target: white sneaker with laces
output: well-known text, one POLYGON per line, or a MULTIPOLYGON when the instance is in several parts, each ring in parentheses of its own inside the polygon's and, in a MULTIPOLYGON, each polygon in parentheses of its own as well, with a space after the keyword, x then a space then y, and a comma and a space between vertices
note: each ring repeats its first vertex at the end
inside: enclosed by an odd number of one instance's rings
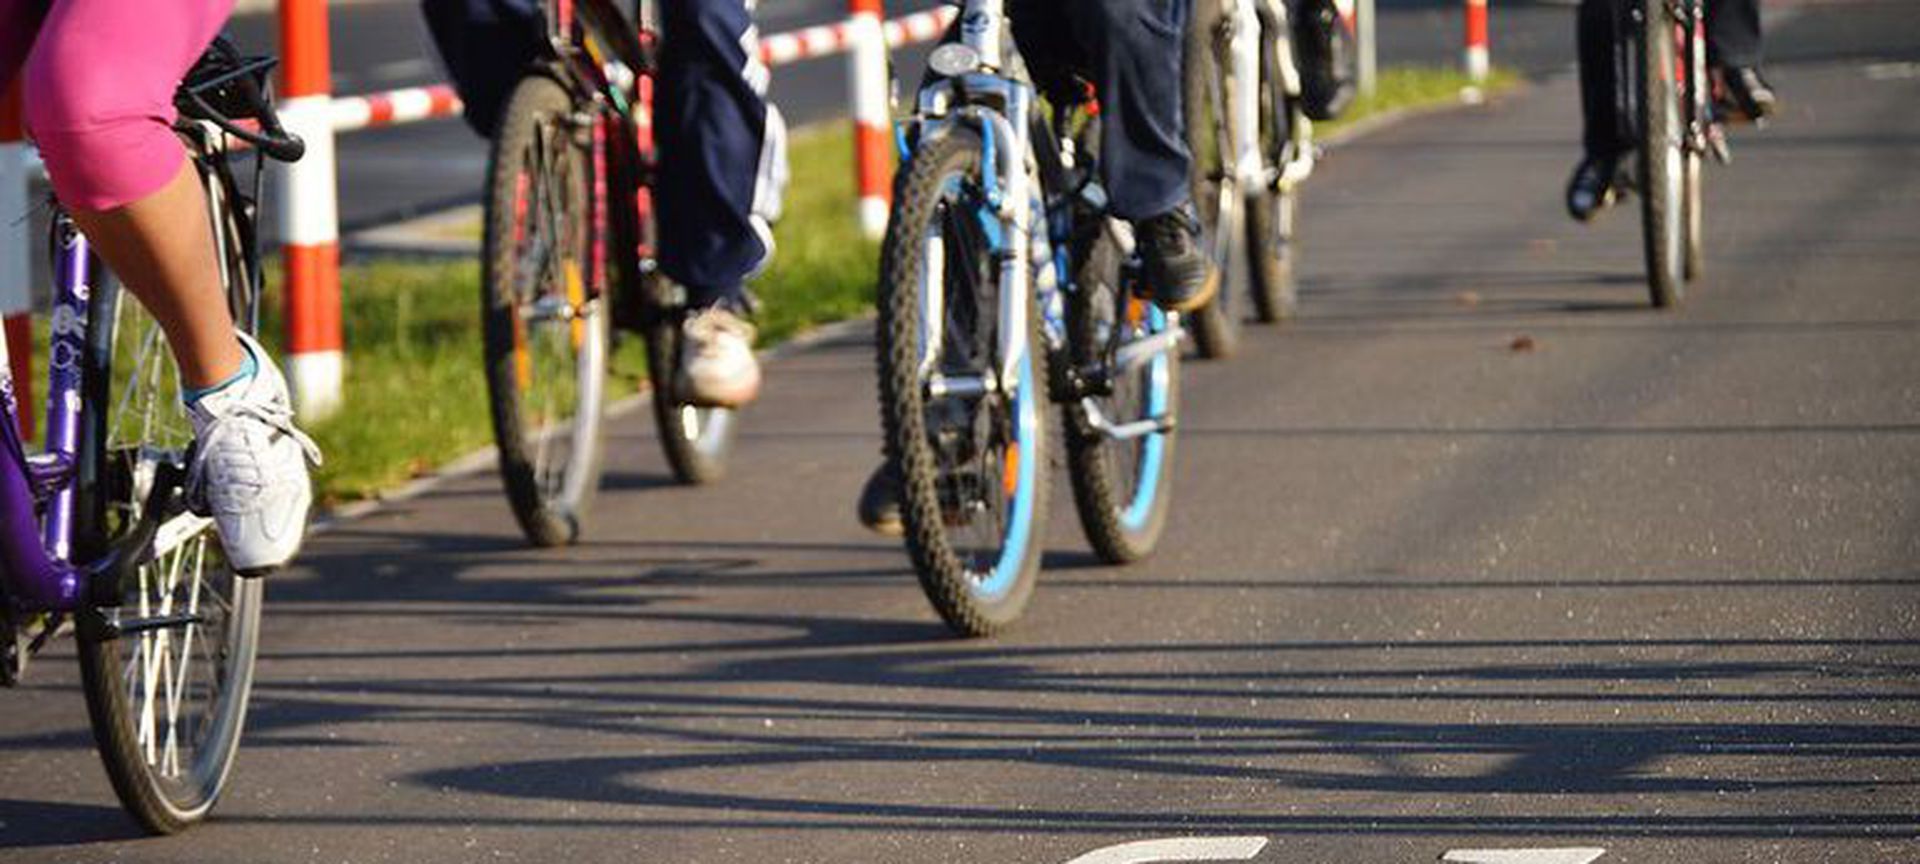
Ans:
POLYGON ((760 369, 752 347, 756 331, 753 325, 725 305, 719 304, 691 313, 683 325, 679 375, 677 383, 680 399, 692 404, 711 407, 736 408, 752 401, 757 395, 761 379, 760 369))
POLYGON ((230 565, 241 575, 262 575, 291 561, 304 537, 312 497, 307 464, 319 465, 322 457, 316 444, 294 425, 287 384, 266 350, 244 332, 236 335, 258 365, 253 377, 202 397, 187 409, 196 437, 186 490, 189 508, 214 520, 230 565))

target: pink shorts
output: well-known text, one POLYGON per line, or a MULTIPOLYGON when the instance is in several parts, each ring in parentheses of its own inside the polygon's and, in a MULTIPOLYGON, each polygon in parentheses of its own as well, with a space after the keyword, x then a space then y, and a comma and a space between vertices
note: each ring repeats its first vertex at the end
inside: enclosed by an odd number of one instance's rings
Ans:
POLYGON ((0 0, 0 88, 21 78, 27 131, 39 148, 56 194, 66 207, 90 211, 111 210, 151 196, 175 176, 183 163, 184 149, 170 128, 176 116, 172 98, 178 83, 225 23, 235 0, 0 0))

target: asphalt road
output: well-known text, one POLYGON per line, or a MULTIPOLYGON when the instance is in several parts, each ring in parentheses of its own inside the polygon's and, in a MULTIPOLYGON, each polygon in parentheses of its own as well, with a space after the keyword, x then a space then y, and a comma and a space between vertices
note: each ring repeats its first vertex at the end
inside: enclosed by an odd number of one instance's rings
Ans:
POLYGON ((1777 30, 1774 75, 1788 106, 1772 129, 1735 140, 1736 163, 1709 175, 1708 276, 1681 311, 1646 310, 1632 211, 1581 229, 1561 214, 1558 190, 1574 155, 1573 85, 1556 78, 1483 107, 1410 119, 1335 152, 1305 198, 1305 321, 1254 335, 1235 362, 1188 366, 1174 516, 1159 556, 1129 569, 1093 566, 1061 495, 1043 585, 1023 625, 996 641, 955 641, 935 622, 896 545, 853 526, 850 501, 878 449, 869 346, 857 333, 787 354, 771 364, 730 479, 705 489, 670 488, 644 416, 618 422, 598 521, 581 547, 546 553, 522 548, 493 476, 468 476, 314 539, 299 569, 274 579, 253 721, 230 794, 214 821, 176 839, 136 839, 97 766, 65 649, 36 666, 29 688, 0 696, 0 858, 10 862, 855 862, 1059 864, 1098 846, 1176 835, 1267 837, 1259 862, 1424 863, 1455 847, 1604 847, 1608 862, 1895 862, 1920 860, 1920 249, 1920 5, 1890 1, 1817 5, 1777 30))
MULTIPOLYGON (((338 140, 342 228, 350 231, 477 200, 486 158, 484 143, 454 119, 393 128, 349 133, 338 140)), ((437 82, 445 79, 413 0, 372 0, 334 5, 331 10, 334 92, 355 94, 437 82)), ((1459 62, 1461 15, 1458 0, 1378 0, 1381 11, 1379 55, 1383 64, 1453 65, 1459 62)), ((1523 0, 1503 5, 1492 18, 1496 62, 1535 74, 1556 70, 1571 61, 1571 16, 1565 6, 1523 0)), ((846 58, 830 56, 777 67, 771 94, 791 124, 798 126, 847 116, 846 58)), ((843 0, 761 0, 756 16, 762 33, 779 33, 845 18, 843 0)), ((274 18, 266 14, 236 18, 233 30, 241 44, 266 50, 276 42, 274 18)), ((909 77, 924 67, 925 45, 896 51, 894 61, 909 77)), ((890 17, 935 6, 936 0, 891 0, 886 5, 890 17)))

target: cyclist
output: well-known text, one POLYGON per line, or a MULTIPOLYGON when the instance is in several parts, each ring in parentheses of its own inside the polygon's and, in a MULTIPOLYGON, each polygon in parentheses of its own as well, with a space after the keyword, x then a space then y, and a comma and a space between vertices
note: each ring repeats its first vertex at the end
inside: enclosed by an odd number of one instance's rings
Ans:
MULTIPOLYGON (((1099 96, 1102 124, 1100 168, 1112 215, 1133 222, 1146 280, 1156 304, 1172 312, 1203 307, 1219 289, 1220 273, 1204 250, 1200 225, 1191 202, 1190 173, 1191 156, 1185 143, 1181 98, 1182 50, 1190 0, 1008 0, 1008 12, 1020 51, 1044 93, 1072 96, 1089 80, 1099 96)), ((856 509, 862 525, 882 534, 901 532, 898 471, 889 459, 867 479, 856 509)))
MULTIPOLYGON (((1622 125, 1618 116, 1614 37, 1622 0, 1582 0, 1578 11, 1577 30, 1583 122, 1583 157, 1569 181, 1565 200, 1570 214, 1578 221, 1589 221, 1615 199, 1619 160, 1631 150, 1632 143, 1621 139, 1622 125)), ((1762 38, 1758 0, 1705 0, 1707 49, 1716 110, 1726 117, 1761 120, 1773 113, 1777 98, 1759 71, 1762 38)))
POLYGON ((190 507, 214 520, 230 566, 242 574, 258 575, 288 562, 301 545, 311 498, 307 463, 319 463, 319 449, 294 424, 285 380, 265 348, 236 328, 224 296, 208 213, 196 173, 173 130, 175 87, 228 18, 234 0, 173 0, 163 12, 117 0, 0 0, 0 91, 21 78, 26 126, 40 151, 56 195, 105 261, 159 323, 173 352, 195 441, 187 491, 190 507))
MULTIPOLYGON (((786 176, 784 123, 765 97, 771 74, 758 58, 749 0, 661 0, 662 44, 654 117, 660 163, 653 192, 660 214, 660 267, 687 290, 689 304, 680 374, 680 396, 691 403, 735 408, 756 398, 761 373, 751 348, 755 334, 745 281, 765 266, 774 248, 770 222, 778 217, 786 176)), ((542 48, 539 0, 423 0, 423 9, 436 44, 466 105, 466 120, 481 135, 490 135, 513 85, 542 48)))

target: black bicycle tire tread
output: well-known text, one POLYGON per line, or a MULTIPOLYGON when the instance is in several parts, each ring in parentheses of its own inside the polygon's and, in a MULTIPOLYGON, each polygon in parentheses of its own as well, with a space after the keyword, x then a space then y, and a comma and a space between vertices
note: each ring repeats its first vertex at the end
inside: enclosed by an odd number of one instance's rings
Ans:
MULTIPOLYGON (((923 143, 896 181, 894 210, 882 245, 877 326, 881 362, 877 369, 886 458, 899 467, 905 544, 927 598, 948 627, 963 636, 984 637, 1003 631, 1018 619, 1030 599, 1038 577, 1040 550, 1044 547, 1049 473, 1044 467, 1037 473, 1030 557, 1007 596, 988 607, 975 601, 965 587, 965 572, 947 542, 933 481, 935 470, 929 448, 923 446, 925 439, 918 387, 916 343, 917 299, 912 287, 918 280, 896 279, 893 274, 918 276, 924 266, 918 228, 928 221, 938 197, 930 191, 952 162, 979 158, 981 143, 971 130, 956 128, 923 143)), ((1036 383, 1046 381, 1043 343, 1036 338, 1031 341, 1036 383)), ((1044 456, 1046 428, 1043 421, 1040 436, 1044 456)), ((1037 313, 1028 318, 1037 325, 1037 313)))
POLYGON ((1643 242, 1651 304, 1656 308, 1673 308, 1683 300, 1681 248, 1669 248, 1666 239, 1672 235, 1667 220, 1684 219, 1685 213, 1669 211, 1664 194, 1655 191, 1661 174, 1656 163, 1673 159, 1679 155, 1664 144, 1671 132, 1667 125, 1672 118, 1655 104, 1678 96, 1657 94, 1662 85, 1672 86, 1673 43, 1671 18, 1663 0, 1646 0, 1641 4, 1646 16, 1641 28, 1639 117, 1640 123, 1639 170, 1641 191, 1643 242))
MULTIPOLYGON (((1174 434, 1170 430, 1164 437, 1159 494, 1145 526, 1139 532, 1130 532, 1120 523, 1126 503, 1119 500, 1111 465, 1102 456, 1106 438, 1086 422, 1085 415, 1076 403, 1067 409, 1066 446, 1069 482, 1075 497, 1076 512, 1091 548, 1103 563, 1116 565, 1135 562, 1154 552, 1170 512, 1174 434)), ((1088 345, 1092 335, 1084 330, 1090 326, 1094 290, 1083 283, 1069 296, 1068 321, 1070 356, 1075 363, 1086 363, 1083 346, 1088 345)), ((1178 352, 1169 352, 1169 359, 1176 365, 1170 378, 1169 406, 1178 409, 1180 381, 1178 352)), ((1089 254, 1082 269, 1100 266, 1094 256, 1113 252, 1102 240, 1101 250, 1089 254)))
POLYGON ((604 423, 596 425, 586 470, 595 480, 586 484, 571 514, 556 514, 545 502, 524 452, 529 435, 522 426, 514 375, 510 335, 502 334, 493 273, 511 270, 512 252, 491 239, 503 230, 499 222, 511 209, 517 163, 502 157, 517 158, 534 126, 528 119, 572 103, 572 96, 562 84, 543 74, 529 74, 516 83, 502 111, 489 154, 481 292, 485 372, 500 472, 510 507, 527 540, 537 548, 567 545, 578 539, 597 490, 603 448, 604 423))
MULTIPOLYGON (((1268 187, 1249 194, 1245 203, 1247 249, 1249 265, 1248 279, 1253 301, 1253 320, 1269 324, 1287 321, 1297 316, 1298 192, 1268 187), (1288 237, 1280 237, 1281 226, 1273 223, 1282 221, 1275 208, 1291 208, 1288 237)), ((1263 40, 1260 62, 1260 142, 1264 157, 1273 161, 1273 170, 1280 170, 1279 160, 1287 130, 1281 121, 1288 107, 1267 76, 1275 70, 1268 68, 1274 62, 1275 40, 1263 40)))
MULTIPOLYGON (((1197 106, 1212 101, 1207 79, 1217 61, 1211 36, 1213 24, 1222 13, 1216 0, 1197 0, 1190 14, 1192 19, 1185 30, 1182 72, 1184 123, 1190 151, 1197 162, 1202 151, 1201 127, 1212 128, 1212 124, 1204 122, 1197 106)), ((1198 356, 1207 359, 1227 359, 1238 353, 1240 339, 1239 322, 1226 295, 1236 289, 1233 273, 1223 266, 1219 292, 1213 300, 1186 316, 1198 356)), ((1200 184, 1196 173, 1193 184, 1195 210, 1204 205, 1199 199, 1200 184)), ((1213 230, 1219 230, 1219 219, 1225 214, 1217 214, 1213 230)))

